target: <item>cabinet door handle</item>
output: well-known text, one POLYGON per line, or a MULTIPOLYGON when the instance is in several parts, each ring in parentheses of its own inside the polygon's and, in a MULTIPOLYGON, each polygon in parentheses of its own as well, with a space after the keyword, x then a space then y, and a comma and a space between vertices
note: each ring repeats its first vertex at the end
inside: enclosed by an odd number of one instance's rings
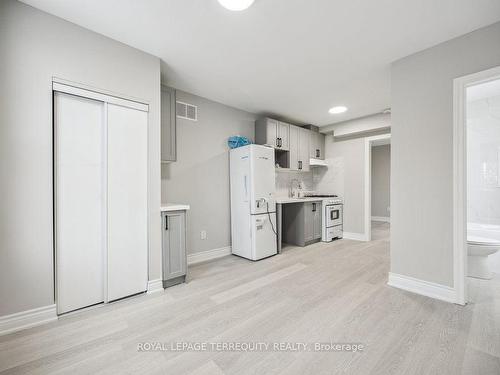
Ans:
POLYGON ((313 210, 311 211, 316 212, 316 203, 313 203, 313 210))
POLYGON ((320 150, 318 149, 316 149, 316 157, 320 157, 320 150))
POLYGON ((168 216, 165 216, 165 230, 168 230, 168 216))
POLYGON ((299 163, 299 169, 302 170, 302 161, 297 162, 299 163))
POLYGON ((277 138, 279 139, 279 146, 281 149, 282 145, 282 139, 281 138, 277 138))

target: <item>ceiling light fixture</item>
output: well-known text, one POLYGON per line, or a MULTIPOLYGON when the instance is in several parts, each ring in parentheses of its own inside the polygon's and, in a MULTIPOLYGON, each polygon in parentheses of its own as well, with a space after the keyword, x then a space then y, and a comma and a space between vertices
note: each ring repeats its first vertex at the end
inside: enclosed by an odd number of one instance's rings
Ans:
POLYGON ((343 113, 347 111, 347 107, 343 106, 336 106, 329 109, 329 111, 330 114, 338 114, 343 113))
POLYGON ((248 8, 253 4, 254 0, 218 0, 219 3, 225 8, 232 11, 240 11, 244 10, 248 8))

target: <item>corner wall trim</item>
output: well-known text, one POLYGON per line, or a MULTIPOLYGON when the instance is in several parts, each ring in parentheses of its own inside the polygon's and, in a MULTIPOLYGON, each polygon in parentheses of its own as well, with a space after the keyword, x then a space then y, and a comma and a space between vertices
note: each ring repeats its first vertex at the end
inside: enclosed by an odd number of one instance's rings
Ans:
POLYGON ((0 335, 4 335, 50 322, 58 319, 57 315, 56 306, 55 304, 41 307, 12 314, 3 316, 0 317, 0 335))
POLYGON ((389 272, 388 285, 397 288, 414 293, 451 303, 457 303, 457 294, 455 289, 447 286, 407 276, 389 272))
POLYGON ((364 233, 345 232, 343 232, 343 238, 346 239, 367 242, 365 241, 370 241, 364 233))
POLYGON ((151 294, 163 291, 164 290, 163 285, 162 279, 157 279, 153 280, 149 280, 148 282, 147 289, 147 294, 151 294))
POLYGON ((192 265, 210 260, 226 256, 231 254, 231 245, 226 247, 218 248, 192 254, 188 254, 187 259, 188 265, 192 265))
POLYGON ((390 217, 376 216, 372 216, 371 219, 373 221, 381 222, 385 222, 390 223, 390 217))

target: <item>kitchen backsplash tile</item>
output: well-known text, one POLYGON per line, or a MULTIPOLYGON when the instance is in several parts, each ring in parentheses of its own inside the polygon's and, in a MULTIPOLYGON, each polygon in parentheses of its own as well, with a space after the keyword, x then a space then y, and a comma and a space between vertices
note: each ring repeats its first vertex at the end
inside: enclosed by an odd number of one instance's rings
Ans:
POLYGON ((344 195, 344 162, 343 158, 336 157, 338 158, 330 158, 324 159, 328 166, 327 168, 315 168, 313 174, 313 184, 314 188, 318 193, 329 194, 336 194, 342 196, 344 195))
MULTIPOLYGON (((293 179, 297 179, 300 183, 303 190, 310 191, 314 191, 313 175, 312 172, 304 172, 276 171, 276 195, 280 197, 288 196, 291 182, 293 179)), ((293 186, 296 188, 296 185, 293 186)))

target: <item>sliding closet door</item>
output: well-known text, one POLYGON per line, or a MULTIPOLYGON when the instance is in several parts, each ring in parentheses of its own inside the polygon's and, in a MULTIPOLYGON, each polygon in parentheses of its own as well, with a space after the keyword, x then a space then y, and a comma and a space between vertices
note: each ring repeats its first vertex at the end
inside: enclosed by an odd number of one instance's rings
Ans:
POLYGON ((95 304, 104 301, 105 219, 105 141, 104 102, 87 99, 77 96, 54 92, 55 168, 55 209, 56 281, 57 311, 62 313, 95 304))
POLYGON ((147 112, 139 110, 112 104, 108 104, 107 115, 108 127, 108 248, 107 299, 110 301, 147 290, 148 248, 147 225, 147 112))

